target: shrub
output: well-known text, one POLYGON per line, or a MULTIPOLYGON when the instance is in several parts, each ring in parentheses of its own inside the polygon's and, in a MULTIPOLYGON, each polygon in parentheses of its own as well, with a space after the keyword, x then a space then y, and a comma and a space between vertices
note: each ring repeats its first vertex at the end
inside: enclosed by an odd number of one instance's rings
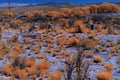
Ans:
POLYGON ((85 29, 85 26, 82 20, 77 20, 79 21, 75 21, 73 25, 76 30, 76 32, 83 33, 85 29))
POLYGON ((113 78, 112 74, 108 72, 102 71, 103 72, 99 72, 96 76, 97 80, 113 80, 113 78))
POLYGON ((55 71, 51 74, 50 79, 51 80, 61 80, 62 76, 62 73, 58 71, 55 71))
POLYGON ((112 71, 114 69, 113 65, 108 63, 109 64, 105 64, 104 67, 107 71, 112 71))
POLYGON ((94 48, 97 44, 98 41, 96 41, 93 39, 84 38, 82 39, 83 43, 82 41, 82 46, 84 49, 88 49, 89 50, 94 49, 94 48))
POLYGON ((98 55, 98 57, 97 55, 94 59, 94 63, 95 62, 97 63, 102 62, 102 57, 98 55))
POLYGON ((82 9, 79 7, 74 7, 76 8, 72 8, 71 13, 72 16, 76 18, 81 18, 79 17, 83 15, 83 13, 82 9))
POLYGON ((120 65, 120 58, 118 58, 116 62, 117 62, 118 65, 120 65))
POLYGON ((56 56, 58 53, 59 52, 54 52, 56 51, 52 52, 52 56, 56 56))
POLYGON ((58 11, 60 12, 60 16, 66 17, 70 17, 71 15, 71 9, 67 8, 62 8, 58 11))
POLYGON ((11 12, 4 12, 3 15, 9 17, 13 17, 15 15, 11 12))
POLYGON ((14 67, 11 65, 4 65, 6 66, 2 66, 2 73, 9 76, 13 76, 14 74, 14 67))
POLYGON ((33 17, 38 17, 43 16, 43 13, 39 11, 34 11, 33 13, 33 17))
POLYGON ((26 66, 30 67, 30 66, 34 65, 35 59, 34 58, 32 59, 28 59, 26 62, 26 66))
POLYGON ((25 12, 24 15, 25 16, 28 18, 32 18, 34 15, 30 12, 25 12))
POLYGON ((21 79, 25 79, 26 77, 26 70, 22 69, 21 71, 18 67, 15 71, 15 77, 17 77, 21 79))
POLYGON ((83 53, 85 57, 89 58, 93 57, 94 53, 95 52, 88 51, 84 51, 84 53, 83 53))
POLYGON ((5 29, 6 29, 10 28, 10 24, 9 23, 5 23, 4 25, 5 29))
POLYGON ((119 6, 113 3, 109 3, 105 2, 107 3, 101 3, 103 4, 99 5, 98 12, 101 13, 112 13, 119 12, 120 8, 119 10, 119 6))
POLYGON ((48 77, 49 73, 49 70, 41 70, 40 75, 41 78, 46 77, 48 77))
POLYGON ((37 53, 36 58, 41 59, 45 59, 46 61, 47 58, 45 54, 38 54, 37 53))
POLYGON ((51 48, 49 47, 48 46, 45 50, 46 53, 51 53, 51 48))
POLYGON ((97 14, 98 10, 98 5, 92 4, 94 5, 90 5, 89 8, 89 10, 91 14, 97 14))
POLYGON ((28 75, 31 76, 34 74, 35 74, 36 70, 37 69, 33 66, 26 68, 28 75))
POLYGON ((39 69, 49 69, 50 65, 50 62, 45 60, 43 60, 41 61, 36 63, 36 67, 39 69))
POLYGON ((55 18, 59 17, 60 13, 56 11, 50 11, 46 13, 47 18, 48 17, 55 18))

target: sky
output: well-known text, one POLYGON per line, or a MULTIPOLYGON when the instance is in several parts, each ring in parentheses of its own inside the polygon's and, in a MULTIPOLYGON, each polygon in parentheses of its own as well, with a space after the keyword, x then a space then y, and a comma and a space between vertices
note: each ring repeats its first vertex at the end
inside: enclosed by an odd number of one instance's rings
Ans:
MULTIPOLYGON (((61 2, 59 3, 64 2, 69 2, 79 4, 86 4, 93 3, 106 2, 120 2, 120 0, 11 0, 12 3, 20 3, 33 4, 40 4, 48 2, 61 2)), ((5 3, 6 3, 10 0, 0 0, 0 4, 5 3)))

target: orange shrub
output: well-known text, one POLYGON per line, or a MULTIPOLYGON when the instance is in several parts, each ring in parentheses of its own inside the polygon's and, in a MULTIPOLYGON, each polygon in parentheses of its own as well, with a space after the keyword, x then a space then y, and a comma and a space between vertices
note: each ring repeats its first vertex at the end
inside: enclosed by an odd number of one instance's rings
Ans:
POLYGON ((103 72, 99 72, 96 76, 97 80, 113 80, 113 78, 112 74, 108 72, 102 71, 103 72))
POLYGON ((25 79, 26 77, 26 70, 22 69, 24 70, 20 70, 18 67, 15 71, 15 77, 19 77, 21 79, 25 79))
POLYGON ((98 62, 96 63, 102 62, 102 57, 101 56, 97 56, 94 58, 94 62, 98 62))
POLYGON ((6 23, 4 25, 5 29, 6 29, 10 28, 10 24, 6 23))
POLYGON ((4 12, 3 15, 9 17, 13 17, 15 15, 11 12, 4 12))
POLYGON ((46 16, 51 16, 49 17, 55 18, 59 17, 60 13, 56 11, 50 11, 46 13, 46 16))
POLYGON ((13 59, 17 57, 18 56, 18 52, 16 51, 12 51, 11 54, 10 53, 7 57, 10 59, 13 59))
POLYGON ((104 67, 107 71, 112 71, 114 68, 112 64, 105 64, 104 67))
POLYGON ((57 46, 54 50, 55 52, 59 52, 61 50, 61 46, 57 46))
POLYGON ((52 52, 52 55, 55 56, 59 53, 58 52, 54 52, 56 51, 52 52))
POLYGON ((51 80, 61 80, 62 76, 62 73, 58 71, 55 71, 51 74, 50 79, 51 80))
POLYGON ((109 3, 105 2, 106 3, 103 3, 99 6, 98 11, 98 12, 103 13, 107 13, 105 12, 109 13, 112 13, 119 12, 120 10, 119 6, 113 3, 109 3))
POLYGON ((12 76, 14 75, 14 67, 11 65, 5 65, 7 66, 2 66, 2 73, 7 75, 12 76))
POLYGON ((26 66, 29 66, 27 67, 34 65, 35 60, 27 60, 26 62, 26 66))
POLYGON ((93 57, 94 53, 95 52, 86 51, 83 53, 85 57, 89 58, 93 57))
POLYGON ((71 16, 71 9, 67 8, 62 8, 58 11, 60 12, 60 16, 69 17, 71 16))
POLYGON ((62 52, 61 55, 65 57, 70 57, 70 54, 72 53, 66 52, 62 52))
POLYGON ((61 36, 63 37, 58 37, 60 38, 56 39, 56 43, 61 45, 65 45, 68 41, 68 38, 65 36, 61 36))
POLYGON ((25 12, 24 15, 25 16, 28 18, 30 18, 34 16, 31 12, 25 12))
POLYGON ((47 58, 45 54, 38 54, 37 53, 36 58, 43 59, 45 59, 46 61, 47 58))
POLYGON ((83 12, 81 8, 79 7, 74 7, 76 8, 72 8, 71 13, 72 16, 77 17, 81 17, 79 16, 83 15, 83 12))
POLYGON ((26 68, 28 75, 31 76, 34 74, 35 74, 36 68, 33 66, 26 68))
POLYGON ((47 60, 43 60, 41 61, 36 63, 36 67, 39 69, 49 69, 50 65, 50 62, 46 61, 47 60))
POLYGON ((21 49, 19 45, 15 45, 14 47, 14 51, 17 51, 19 54, 21 51, 21 49))
POLYGON ((35 17, 43 16, 43 13, 39 11, 34 11, 33 14, 34 18, 35 17))
POLYGON ((49 47, 48 46, 45 50, 46 53, 51 53, 51 48, 49 47))
POLYGON ((94 4, 93 4, 89 6, 90 13, 93 14, 97 14, 98 10, 97 12, 98 8, 98 5, 94 4))
POLYGON ((48 77, 49 75, 49 70, 41 70, 40 75, 41 78, 45 77, 44 76, 48 77))

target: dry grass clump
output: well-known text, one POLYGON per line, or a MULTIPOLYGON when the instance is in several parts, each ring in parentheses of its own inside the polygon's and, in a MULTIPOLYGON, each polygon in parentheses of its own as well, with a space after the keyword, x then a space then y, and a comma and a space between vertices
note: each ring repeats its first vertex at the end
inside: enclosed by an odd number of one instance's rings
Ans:
POLYGON ((96 75, 97 80, 113 80, 113 77, 111 73, 110 72, 102 71, 100 72, 96 75))
POLYGON ((89 58, 93 57, 94 53, 95 52, 88 51, 84 51, 84 53, 83 53, 85 57, 89 58))
POLYGON ((16 42, 18 40, 19 36, 19 35, 16 34, 11 37, 11 38, 13 42, 16 42))
POLYGON ((49 75, 49 70, 41 70, 40 75, 41 78, 46 77, 50 76, 49 75))
POLYGON ((6 54, 10 52, 10 50, 7 46, 7 44, 5 44, 2 40, 0 43, 0 58, 2 59, 6 54))
POLYGON ((57 46, 54 50, 56 52, 60 52, 61 48, 61 46, 57 46))
POLYGON ((73 9, 72 7, 71 14, 73 17, 78 17, 82 15, 83 15, 83 9, 82 11, 81 7, 74 7, 73 9))
POLYGON ((76 46, 81 44, 81 39, 78 37, 70 37, 67 44, 67 47, 71 47, 76 46))
POLYGON ((55 18, 59 17, 60 13, 56 11, 50 11, 46 13, 45 16, 55 18))
POLYGON ((62 35, 62 36, 56 39, 56 43, 62 45, 62 46, 66 44, 67 42, 68 44, 68 38, 64 35, 62 35))
POLYGON ((26 13, 22 14, 28 18, 32 18, 34 15, 30 12, 24 12, 26 13))
POLYGON ((48 36, 46 38, 46 42, 48 43, 52 43, 53 39, 52 37, 48 36))
POLYGON ((22 69, 22 70, 18 68, 15 70, 15 77, 17 77, 21 79, 25 79, 26 77, 26 70, 22 69))
POLYGON ((81 45, 84 47, 82 48, 89 50, 94 49, 98 42, 99 41, 93 40, 95 39, 83 38, 82 41, 83 41, 81 45))
POLYGON ((75 21, 73 27, 74 25, 74 27, 76 30, 76 32, 85 33, 87 33, 87 30, 83 22, 84 21, 78 20, 80 21, 75 21))
POLYGON ((27 67, 26 70, 29 76, 33 76, 31 75, 35 74, 36 70, 35 66, 30 66, 32 67, 27 67))
POLYGON ((58 52, 54 52, 56 51, 52 52, 52 56, 57 56, 58 54, 58 52))
POLYGON ((10 12, 4 12, 3 15, 7 17, 13 17, 14 15, 14 13, 10 12))
POLYGON ((37 53, 36 58, 41 59, 45 59, 46 61, 47 58, 45 54, 38 54, 37 53))
POLYGON ((65 57, 70 57, 70 54, 72 53, 68 52, 63 52, 59 55, 61 55, 65 57))
POLYGON ((67 8, 61 8, 60 10, 59 8, 60 16, 69 17, 71 14, 71 9, 67 8))
POLYGON ((49 47, 48 46, 45 50, 46 53, 51 53, 51 48, 49 47))
POLYGON ((36 17, 43 16, 43 13, 39 11, 34 11, 33 13, 33 17, 36 17))
POLYGON ((41 61, 36 63, 36 67, 39 69, 49 69, 50 65, 50 62, 45 60, 43 60, 41 61))
POLYGON ((8 64, 9 65, 2 66, 2 73, 9 76, 13 76, 14 74, 14 67, 13 66, 8 64))
MULTIPOLYGON (((11 23, 11 28, 13 28, 18 29, 20 26, 21 25, 23 24, 23 21, 19 19, 15 19, 17 20, 12 20, 11 23)), ((22 29, 23 28, 21 28, 21 29, 22 29)))
POLYGON ((9 29, 10 28, 10 24, 9 23, 5 23, 4 26, 5 29, 9 29))
POLYGON ((13 50, 19 53, 21 52, 21 49, 19 45, 14 45, 14 49, 13 50))
POLYGON ((18 56, 18 52, 16 51, 11 51, 11 53, 6 56, 10 59, 13 59, 17 57, 18 56))
POLYGON ((104 66, 105 70, 109 71, 109 72, 113 70, 114 68, 114 66, 113 65, 108 63, 109 64, 105 64, 104 66))
POLYGON ((61 80, 62 76, 62 73, 59 71, 55 71, 51 74, 50 79, 51 80, 61 80))
POLYGON ((118 65, 120 65, 120 58, 118 58, 116 62, 117 62, 118 65))
POLYGON ((30 67, 30 66, 34 65, 35 59, 34 57, 30 57, 30 58, 26 60, 26 66, 30 67))
POLYGON ((102 62, 102 57, 99 55, 94 58, 94 62, 97 63, 102 62))

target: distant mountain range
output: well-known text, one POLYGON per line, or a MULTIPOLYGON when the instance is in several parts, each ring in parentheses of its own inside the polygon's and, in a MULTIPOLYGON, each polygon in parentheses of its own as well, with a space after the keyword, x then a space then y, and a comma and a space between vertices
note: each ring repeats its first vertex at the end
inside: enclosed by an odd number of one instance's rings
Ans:
MULTIPOLYGON (((47 3, 37 4, 33 4, 19 3, 10 3, 11 6, 50 6, 63 7, 67 7, 67 6, 71 7, 76 6, 80 6, 89 5, 89 4, 83 4, 85 5, 79 4, 78 4, 67 2, 61 2, 63 3, 55 2, 45 2, 47 3)), ((2 3, 1 2, 0 7, 6 7, 10 5, 7 3, 2 3)), ((119 5, 120 5, 120 2, 112 2, 119 5)), ((95 3, 97 4, 102 4, 100 3, 95 3)), ((91 2, 90 5, 91 3, 92 4, 91 2)), ((93 4, 94 4, 94 3, 93 3, 93 4)))

